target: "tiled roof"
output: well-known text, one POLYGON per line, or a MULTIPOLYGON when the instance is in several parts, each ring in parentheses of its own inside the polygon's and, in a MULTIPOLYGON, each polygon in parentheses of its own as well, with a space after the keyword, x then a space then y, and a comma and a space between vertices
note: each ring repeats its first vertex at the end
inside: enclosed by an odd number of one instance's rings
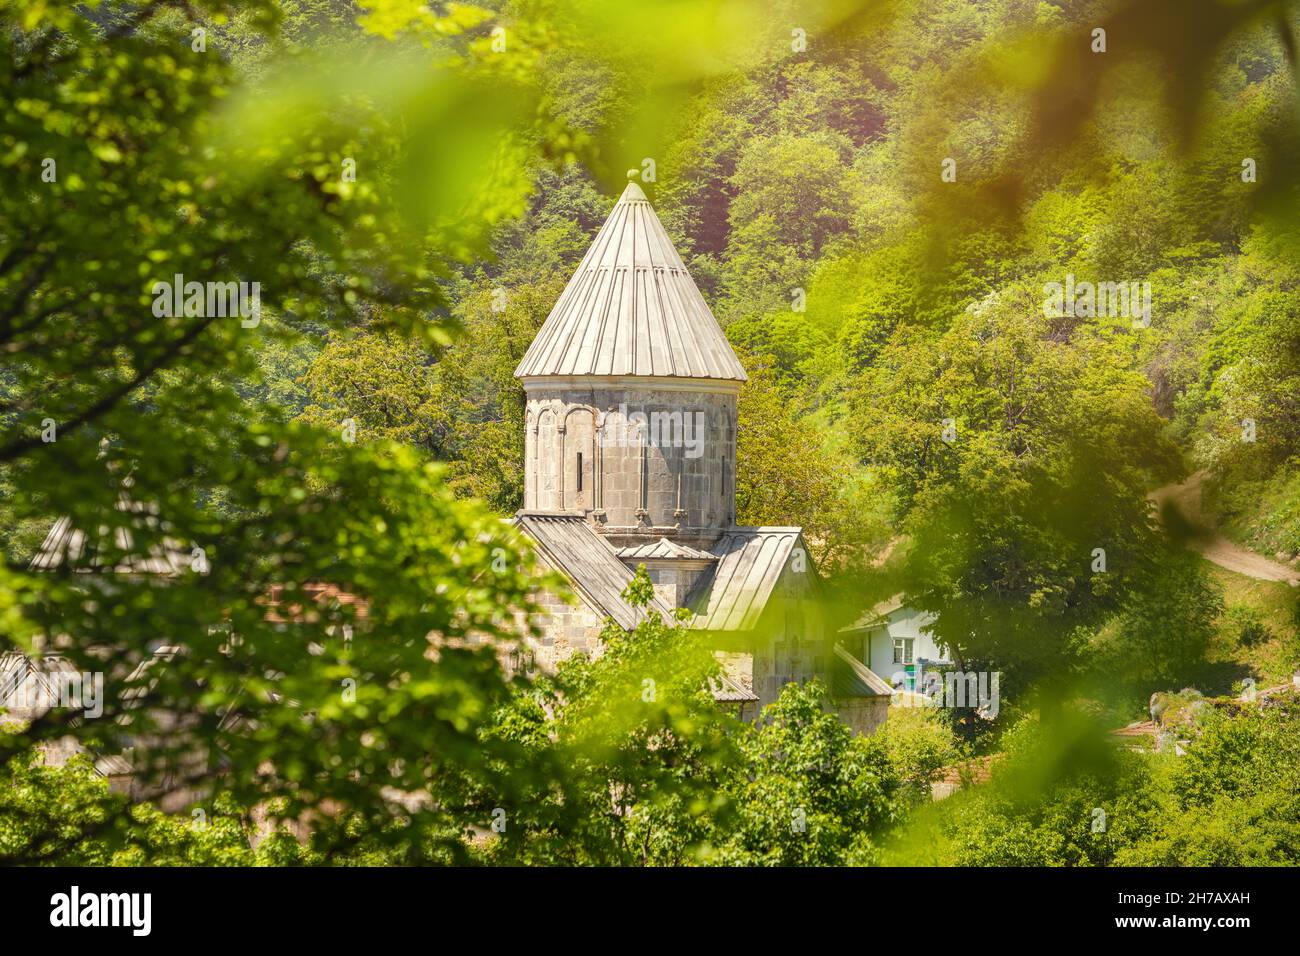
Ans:
POLYGON ((959 786, 968 781, 973 784, 983 784, 991 779, 994 767, 1005 756, 1002 754, 994 754, 981 757, 977 757, 939 769, 938 781, 953 786, 959 786))
MULTIPOLYGON (((261 603, 268 605, 264 620, 274 623, 292 623, 313 622, 320 616, 315 608, 298 603, 285 604, 285 588, 281 585, 273 585, 261 603)), ((302 584, 301 593, 309 601, 322 608, 329 608, 332 604, 355 606, 355 614, 358 619, 365 619, 368 615, 368 601, 329 583, 316 582, 302 584)))
POLYGON ((517 368, 517 378, 560 376, 620 376, 669 377, 743 381, 748 377, 638 184, 630 182, 517 368))
POLYGON ((1113 736, 1126 738, 1149 737, 1156 737, 1160 731, 1160 727, 1155 721, 1147 720, 1132 723, 1123 727, 1110 731, 1113 736))
POLYGON ((801 535, 799 527, 737 527, 730 530, 709 550, 720 559, 713 575, 699 584, 688 603, 698 612, 691 627, 715 631, 740 631, 754 629, 801 535))
POLYGON ((718 561, 717 556, 709 552, 685 546, 662 537, 653 542, 619 549, 618 556, 626 562, 633 563, 644 560, 657 560, 680 559, 718 561))
MULTIPOLYGON (((619 558, 617 553, 589 526, 580 514, 520 511, 515 522, 533 541, 542 557, 555 568, 567 576, 581 595, 601 613, 609 617, 626 630, 632 630, 643 618, 643 612, 627 603, 621 594, 635 574, 619 558)), ((671 619, 673 611, 657 595, 650 607, 667 619, 671 619)))

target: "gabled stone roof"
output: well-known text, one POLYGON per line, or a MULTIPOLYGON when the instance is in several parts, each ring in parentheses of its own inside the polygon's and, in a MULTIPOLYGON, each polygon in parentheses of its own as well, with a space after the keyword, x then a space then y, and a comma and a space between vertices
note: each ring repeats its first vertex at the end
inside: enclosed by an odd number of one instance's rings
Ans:
POLYGON ((859 697, 891 697, 894 693, 893 688, 840 645, 836 643, 830 669, 830 687, 832 696, 836 698, 859 697))
POLYGON ((638 184, 630 182, 517 368, 516 378, 610 376, 664 377, 743 381, 748 377, 638 184))
POLYGON ((65 657, 56 654, 43 656, 35 660, 16 650, 0 651, 0 725, 10 721, 33 720, 44 710, 32 708, 32 701, 24 699, 25 693, 38 694, 45 701, 58 699, 58 675, 75 675, 79 672, 65 657))
POLYGON ((698 584, 688 603, 698 612, 690 626, 703 630, 726 632, 751 630, 756 626, 780 577, 801 537, 800 527, 732 527, 710 550, 720 559, 713 574, 698 584))
POLYGON ((664 536, 652 542, 619 549, 618 554, 621 559, 633 565, 638 561, 651 560, 699 560, 713 562, 719 560, 717 556, 709 552, 689 547, 672 541, 664 536))
MULTIPOLYGON (((599 612, 611 618, 624 630, 632 630, 644 619, 645 611, 628 604, 621 594, 635 574, 619 558, 614 549, 595 533, 580 514, 519 511, 514 522, 534 543, 541 557, 550 565, 568 577, 578 592, 599 612)), ((659 612, 664 619, 671 619, 674 611, 656 595, 649 609, 659 612)))

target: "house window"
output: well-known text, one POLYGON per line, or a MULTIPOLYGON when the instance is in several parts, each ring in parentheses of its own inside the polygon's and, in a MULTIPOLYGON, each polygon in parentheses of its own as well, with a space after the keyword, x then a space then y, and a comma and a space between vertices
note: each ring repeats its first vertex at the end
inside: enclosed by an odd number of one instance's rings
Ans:
POLYGON ((893 638, 893 664, 910 664, 914 663, 914 639, 910 638, 893 638))
POLYGON ((577 453, 577 466, 576 489, 579 493, 583 491, 583 454, 580 452, 577 453))

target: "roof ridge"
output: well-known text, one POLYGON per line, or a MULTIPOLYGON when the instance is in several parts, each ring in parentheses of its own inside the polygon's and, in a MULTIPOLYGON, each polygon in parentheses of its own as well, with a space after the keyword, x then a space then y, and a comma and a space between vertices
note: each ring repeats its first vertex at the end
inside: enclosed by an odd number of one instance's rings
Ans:
POLYGON ((581 516, 576 514, 527 511, 521 509, 515 516, 516 525, 533 543, 538 553, 546 562, 566 576, 580 595, 603 615, 613 618, 624 629, 632 631, 651 610, 669 619, 674 611, 656 592, 647 608, 632 607, 623 596, 623 591, 634 574, 619 558, 614 548, 591 528, 581 516))

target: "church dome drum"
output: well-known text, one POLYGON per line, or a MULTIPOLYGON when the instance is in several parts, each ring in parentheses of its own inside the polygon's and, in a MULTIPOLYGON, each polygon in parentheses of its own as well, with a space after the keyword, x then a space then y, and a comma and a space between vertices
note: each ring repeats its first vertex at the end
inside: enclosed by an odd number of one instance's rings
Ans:
POLYGON ((527 393, 525 487, 526 510, 582 513, 600 530, 618 539, 666 535, 705 542, 716 539, 734 523, 736 401, 746 374, 640 187, 629 184, 514 373, 527 393))

